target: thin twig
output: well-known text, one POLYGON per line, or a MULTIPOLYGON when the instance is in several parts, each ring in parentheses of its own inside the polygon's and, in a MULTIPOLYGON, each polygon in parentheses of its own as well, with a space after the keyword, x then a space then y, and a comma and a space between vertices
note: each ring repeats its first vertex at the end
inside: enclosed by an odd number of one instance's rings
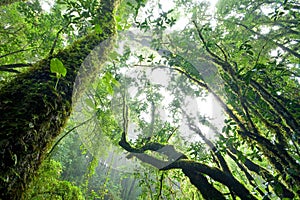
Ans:
POLYGON ((262 47, 259 52, 257 56, 256 61, 254 66, 256 66, 257 65, 261 54, 263 50, 267 44, 267 41, 262 47))
POLYGON ((221 47, 221 46, 216 43, 215 45, 219 48, 222 53, 224 57, 224 59, 227 63, 228 59, 228 58, 225 52, 221 47))
POLYGON ((26 51, 31 50, 29 49, 22 49, 20 50, 19 50, 11 52, 8 53, 0 56, 0 58, 1 58, 15 54, 26 51))
POLYGON ((233 79, 235 73, 231 64, 225 60, 220 57, 210 50, 210 49, 207 44, 206 39, 205 41, 203 34, 202 36, 202 31, 203 27, 201 28, 200 29, 195 21, 193 21, 193 23, 195 27, 199 37, 204 46, 205 49, 208 53, 210 55, 208 59, 212 60, 214 63, 220 65, 223 69, 224 71, 229 73, 232 77, 233 79))
POLYGON ((203 27, 201 28, 200 29, 195 21, 192 21, 192 22, 194 25, 197 31, 198 35, 204 46, 207 52, 213 57, 219 61, 223 61, 224 63, 224 60, 222 59, 210 50, 210 49, 207 44, 207 43, 202 34, 202 31, 203 27))
POLYGON ((55 148, 61 141, 63 139, 74 130, 79 127, 92 120, 96 115, 93 116, 89 119, 77 125, 64 134, 61 138, 57 141, 56 142, 53 146, 50 151, 47 155, 46 157, 49 157, 55 148))
POLYGON ((172 132, 168 137, 166 141, 167 142, 169 142, 170 139, 178 129, 180 127, 178 126, 174 128, 172 132))
POLYGON ((157 200, 159 200, 162 194, 163 182, 164 176, 164 172, 162 172, 159 182, 160 182, 159 192, 158 193, 157 200))
POLYGON ((55 48, 60 34, 65 28, 69 26, 70 22, 65 26, 63 27, 57 32, 56 37, 54 41, 50 51, 49 53, 50 57, 53 53, 55 48))

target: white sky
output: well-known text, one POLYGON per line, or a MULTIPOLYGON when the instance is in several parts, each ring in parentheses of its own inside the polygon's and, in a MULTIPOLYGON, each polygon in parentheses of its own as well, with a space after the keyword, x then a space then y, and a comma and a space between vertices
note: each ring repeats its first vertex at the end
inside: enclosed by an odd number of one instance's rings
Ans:
MULTIPOLYGON (((159 16, 159 12, 158 3, 162 5, 162 11, 166 12, 170 10, 176 6, 176 5, 173 0, 161 0, 163 1, 157 0, 149 0, 145 7, 145 8, 140 9, 143 10, 139 13, 146 13, 143 11, 145 11, 153 6, 154 6, 153 13, 154 17, 158 17, 159 16), (155 3, 156 1, 156 5, 155 3)), ((177 20, 176 24, 172 27, 172 30, 181 30, 189 23, 189 19, 186 17, 183 16, 178 19, 177 20)), ((208 8, 207 13, 209 13, 211 16, 215 12, 216 6, 218 0, 191 0, 191 1, 196 3, 194 4, 201 2, 208 2, 210 3, 210 7, 208 8)), ((212 25, 216 23, 212 19, 211 23, 212 25)))
POLYGON ((50 12, 51 7, 53 6, 55 1, 53 0, 41 0, 41 6, 44 11, 49 12, 50 12))
MULTIPOLYGON (((189 105, 185 108, 194 116, 198 115, 195 113, 199 112, 203 115, 212 118, 211 122, 220 130, 221 130, 224 124, 224 116, 221 108, 219 104, 214 99, 211 94, 206 98, 197 98, 187 99, 189 105)), ((152 83, 165 83, 167 79, 170 80, 167 75, 162 72, 157 72, 157 69, 155 73, 149 74, 148 77, 152 83)), ((155 4, 150 0, 143 9, 140 13, 139 17, 142 21, 145 16, 142 15, 148 10, 154 6, 153 13, 154 17, 159 17, 159 11, 158 4, 155 4)), ((174 7, 175 3, 172 1, 158 1, 162 6, 162 11, 166 12, 174 7)), ((189 19, 185 18, 180 18, 182 19, 178 20, 173 30, 179 30, 185 27, 189 23, 189 19)), ((195 136, 195 134, 188 130, 189 128, 182 122, 179 130, 188 135, 194 135, 191 139, 196 141, 200 138, 195 136)), ((207 127, 200 125, 199 127, 205 135, 212 138, 215 134, 207 127)), ((218 1, 214 0, 210 1, 211 5, 208 12, 212 15, 215 10, 215 6, 218 1)), ((160 114, 164 119, 161 120, 171 121, 168 117, 168 111, 160 110, 160 114)), ((148 113, 143 113, 141 116, 143 119, 149 122, 151 121, 151 116, 148 111, 148 113)), ((172 97, 166 90, 165 95, 165 99, 164 101, 167 105, 167 102, 171 102, 172 97)), ((136 139, 137 132, 130 134, 129 132, 129 138, 136 139)), ((136 48, 140 48, 132 44, 132 52, 136 48)), ((135 126, 133 123, 130 127, 131 131, 133 131, 135 126)), ((135 72, 127 72, 130 77, 130 73, 132 74, 135 72)), ((199 0, 194 0, 195 2, 199 2, 199 0)), ((137 71, 141 70, 140 67, 137 71)), ((130 60, 134 62, 134 59, 130 60)), ((161 106, 166 106, 165 104, 161 106)))
MULTIPOLYGON (((162 4, 162 7, 163 11, 167 11, 171 9, 175 6, 175 3, 172 1, 168 1, 162 0, 164 1, 160 1, 160 4, 162 4)), ((215 10, 215 7, 218 0, 206 0, 211 3, 209 4, 211 5, 209 9, 208 8, 208 12, 212 14, 215 10)), ((203 2, 203 0, 193 0, 196 2, 203 2)))
MULTIPOLYGON (((136 82, 140 85, 139 87, 128 83, 127 90, 131 96, 127 98, 135 98, 135 94, 136 96, 139 90, 142 94, 138 98, 140 102, 146 101, 146 92, 142 82, 144 81, 139 74, 141 74, 144 70, 146 73, 146 79, 150 80, 151 84, 157 84, 161 85, 160 92, 164 99, 162 101, 159 105, 156 105, 156 111, 162 121, 166 121, 172 124, 173 119, 172 119, 170 110, 166 109, 173 100, 177 97, 173 95, 166 89, 171 82, 171 77, 175 75, 169 74, 169 70, 165 69, 156 68, 156 69, 140 66, 136 66, 134 59, 130 59, 133 64, 129 64, 130 68, 122 71, 123 76, 134 78, 136 82)), ((190 118, 198 117, 199 115, 208 117, 210 122, 221 131, 224 124, 224 116, 221 108, 219 104, 213 97, 210 93, 207 97, 203 97, 189 96, 184 97, 184 106, 182 103, 181 107, 183 108, 190 118)), ((186 115, 181 115, 183 116, 179 116, 180 120, 178 123, 180 132, 182 137, 189 141, 199 141, 200 137, 196 135, 193 131, 189 130, 186 119, 186 115)), ((137 125, 129 119, 129 126, 128 135, 129 139, 133 140, 137 139, 137 135, 141 133, 136 131, 135 130, 137 125)), ((207 137, 212 138, 217 134, 214 131, 203 125, 202 125, 196 120, 194 125, 198 125, 201 130, 207 137)), ((140 114, 140 118, 150 123, 151 121, 151 107, 149 102, 148 104, 148 109, 140 114)), ((133 44, 132 50, 140 49, 138 46, 133 44)))

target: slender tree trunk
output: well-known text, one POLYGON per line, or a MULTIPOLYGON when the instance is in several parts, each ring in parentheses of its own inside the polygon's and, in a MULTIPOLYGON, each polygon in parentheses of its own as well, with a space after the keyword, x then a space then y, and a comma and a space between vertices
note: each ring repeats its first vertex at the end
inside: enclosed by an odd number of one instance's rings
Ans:
POLYGON ((134 179, 131 183, 129 191, 127 192, 127 196, 124 198, 129 199, 130 199, 131 196, 136 182, 136 181, 135 177, 134 179))
MULTIPOLYGON (((70 47, 58 53, 52 57, 47 58, 34 65, 33 69, 19 76, 5 86, 1 88, 0 95, 0 156, 0 199, 22 199, 22 195, 45 156, 54 139, 59 135, 67 120, 71 112, 72 106, 72 96, 74 88, 74 84, 83 60, 89 55, 91 51, 102 42, 106 41, 106 44, 101 46, 100 53, 98 60, 102 60, 110 49, 112 40, 106 40, 113 36, 115 32, 115 27, 113 15, 119 0, 108 0, 103 2, 101 24, 103 30, 102 34, 93 33, 76 42, 70 47), (67 76, 59 79, 57 87, 55 88, 57 80, 50 71, 50 60, 54 57, 60 59, 67 69, 67 76)), ((96 70, 100 70, 95 67, 90 70, 94 72, 88 74, 92 76, 96 70)))

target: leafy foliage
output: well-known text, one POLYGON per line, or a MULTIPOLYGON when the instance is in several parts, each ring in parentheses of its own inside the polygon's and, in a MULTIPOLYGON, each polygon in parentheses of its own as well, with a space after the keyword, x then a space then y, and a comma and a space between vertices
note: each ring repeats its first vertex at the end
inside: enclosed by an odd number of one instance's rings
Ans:
POLYGON ((25 199, 37 199, 35 200, 42 199, 66 199, 70 200, 74 199, 83 200, 84 198, 79 188, 75 186, 71 183, 67 181, 60 180, 61 173, 62 169, 60 163, 53 160, 46 160, 43 164, 39 170, 38 175, 38 179, 37 177, 33 184, 31 184, 25 195, 25 199))

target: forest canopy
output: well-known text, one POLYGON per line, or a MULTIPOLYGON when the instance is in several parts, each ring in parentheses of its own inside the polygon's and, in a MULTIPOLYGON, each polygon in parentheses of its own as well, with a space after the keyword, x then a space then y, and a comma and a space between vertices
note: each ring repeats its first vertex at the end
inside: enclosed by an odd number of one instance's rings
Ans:
POLYGON ((0 199, 296 199, 300 198, 300 154, 299 150, 300 136, 300 3, 296 0, 272 0, 268 1, 234 0, 205 1, 193 0, 174 0, 167 3, 157 0, 58 0, 54 1, 40 0, 18 0, 0 2, 0 160, 0 199))

